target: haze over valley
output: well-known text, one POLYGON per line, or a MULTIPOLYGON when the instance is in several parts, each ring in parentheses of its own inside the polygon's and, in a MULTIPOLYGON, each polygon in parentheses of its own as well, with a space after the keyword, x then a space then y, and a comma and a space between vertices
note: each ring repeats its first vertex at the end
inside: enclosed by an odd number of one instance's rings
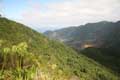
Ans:
POLYGON ((120 9, 120 0, 0 0, 0 80, 120 80, 120 9))

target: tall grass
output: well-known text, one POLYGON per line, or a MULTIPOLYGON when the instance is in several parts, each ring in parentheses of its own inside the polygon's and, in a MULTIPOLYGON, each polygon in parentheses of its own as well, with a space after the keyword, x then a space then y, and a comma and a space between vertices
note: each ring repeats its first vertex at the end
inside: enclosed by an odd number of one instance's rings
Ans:
MULTIPOLYGON (((1 64, 0 71, 0 80, 33 80, 35 74, 37 70, 37 68, 39 65, 37 61, 37 59, 34 54, 28 52, 28 46, 26 42, 21 42, 20 44, 9 47, 6 47, 2 48, 1 46, 0 55, 0 60, 1 58, 0 63, 1 64)), ((2 40, 0 40, 0 44, 2 47, 2 40)))
MULTIPOLYGON (((49 60, 47 64, 46 62, 46 66, 42 67, 41 68, 40 59, 40 58, 39 58, 37 54, 30 53, 28 50, 28 46, 26 42, 22 42, 16 45, 11 46, 7 47, 3 46, 4 45, 3 42, 5 41, 0 40, 0 80, 65 80, 63 79, 68 80, 68 75, 64 75, 64 72, 60 69, 59 69, 57 64, 55 63, 49 63, 49 60)), ((43 60, 44 56, 43 58, 41 58, 41 60, 43 60)), ((7 44, 6 42, 5 44, 7 44)))

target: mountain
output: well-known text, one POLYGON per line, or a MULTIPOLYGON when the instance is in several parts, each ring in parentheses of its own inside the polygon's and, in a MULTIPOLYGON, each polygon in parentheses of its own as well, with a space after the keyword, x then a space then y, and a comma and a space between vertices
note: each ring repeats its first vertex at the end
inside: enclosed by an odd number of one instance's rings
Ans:
POLYGON ((22 24, 9 20, 5 18, 0 18, 0 79, 3 80, 119 80, 120 77, 114 72, 109 69, 106 68, 100 64, 87 57, 81 54, 77 54, 74 50, 66 46, 62 43, 56 41, 50 40, 41 34, 33 30, 22 24))
MULTIPOLYGON (((106 43, 107 44, 109 44, 105 42, 110 42, 110 40, 106 38, 110 37, 108 36, 112 37, 110 36, 114 37, 115 34, 116 37, 115 38, 113 39, 118 40, 116 39, 114 39, 118 36, 119 36, 120 24, 120 22, 119 21, 114 23, 112 22, 102 21, 100 22, 94 23, 90 23, 76 27, 70 27, 57 30, 53 31, 46 31, 44 34, 50 38, 52 39, 59 40, 63 42, 68 43, 68 44, 73 46, 73 45, 78 48, 79 46, 79 49, 83 47, 84 47, 85 43, 87 45, 93 44, 90 46, 98 46, 96 47, 102 46, 106 43), (117 36, 116 36, 117 33, 119 34, 117 36)), ((112 39, 111 37, 110 39, 112 39)))
POLYGON ((119 60, 120 54, 120 47, 119 49, 120 43, 120 21, 116 22, 101 21, 101 22, 94 23, 90 23, 76 27, 71 27, 60 29, 61 30, 49 31, 45 32, 44 34, 51 39, 58 40, 63 42, 68 45, 72 47, 80 53, 81 53, 86 56, 103 65, 119 73, 120 75, 120 58, 119 60))

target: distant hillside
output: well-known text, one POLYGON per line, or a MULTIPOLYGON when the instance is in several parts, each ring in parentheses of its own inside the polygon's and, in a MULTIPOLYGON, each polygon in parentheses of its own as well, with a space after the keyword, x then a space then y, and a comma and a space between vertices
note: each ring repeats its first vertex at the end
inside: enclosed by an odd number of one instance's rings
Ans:
POLYGON ((27 27, 26 26, 4 18, 0 18, 0 80, 119 80, 119 76, 114 72, 109 69, 105 68, 105 67, 89 58, 88 58, 81 54, 79 56, 75 51, 61 43, 47 39, 46 37, 31 29, 27 27))
POLYGON ((120 21, 116 22, 112 22, 103 21, 95 23, 90 23, 76 27, 72 27, 60 29, 60 30, 44 32, 46 33, 43 33, 51 39, 57 40, 61 41, 77 50, 79 53, 82 49, 83 56, 84 55, 104 65, 108 68, 112 68, 114 70, 119 73, 120 69, 120 51, 120 21), (85 48, 90 48, 89 47, 94 49, 87 49, 85 48))
MULTIPOLYGON (((53 31, 48 31, 44 33, 47 36, 52 39, 59 40, 63 42, 68 43, 68 44, 73 46, 73 45, 78 48, 78 47, 80 48, 84 47, 85 44, 92 44, 94 46, 102 46, 106 44, 106 42, 110 42, 111 40, 112 39, 117 40, 116 37, 120 35, 119 33, 120 27, 119 28, 120 24, 120 22, 119 21, 114 23, 113 22, 101 21, 102 22, 94 23, 89 23, 85 25, 77 26, 79 27, 74 27, 64 28, 59 30, 53 31), (117 36, 113 36, 117 34, 118 34, 117 36), (115 37, 115 38, 111 38, 111 37, 115 37), (109 36, 110 39, 108 39, 109 36)), ((107 45, 106 46, 107 48, 107 45)))

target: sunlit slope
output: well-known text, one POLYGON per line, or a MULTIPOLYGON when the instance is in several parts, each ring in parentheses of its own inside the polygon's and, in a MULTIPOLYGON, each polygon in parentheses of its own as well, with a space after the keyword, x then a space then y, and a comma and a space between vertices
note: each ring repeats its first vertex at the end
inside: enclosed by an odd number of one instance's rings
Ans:
MULTIPOLYGON (((21 57, 24 52, 24 50, 27 55, 30 53, 31 55, 23 57, 22 57, 24 61, 23 62, 23 63, 29 61, 27 62, 29 62, 28 66, 29 65, 31 60, 35 62, 33 62, 33 66, 37 59, 37 66, 34 68, 37 68, 37 76, 41 77, 42 78, 38 79, 33 78, 36 80, 119 80, 117 75, 109 70, 105 68, 101 65, 84 56, 81 54, 78 55, 75 51, 61 43, 54 41, 49 40, 44 36, 33 30, 27 27, 26 26, 4 18, 0 18, 0 38, 1 42, 3 42, 0 49, 0 56, 3 60, 4 61, 4 58, 2 57, 3 53, 9 53, 9 56, 7 56, 8 59, 10 55, 11 57, 11 59, 10 60, 14 58, 12 53, 14 53, 14 50, 8 50, 11 49, 15 49, 16 51, 15 50, 16 54, 18 52, 21 56, 14 54, 17 57, 21 57), (34 56, 35 60, 33 60, 31 59, 34 54, 34 56), (23 49, 23 53, 21 50, 21 49, 23 49), (14 45, 15 47, 15 48, 13 47, 14 45), (21 52, 19 52, 20 49, 21 52), (7 50, 6 48, 7 46, 7 50), (16 49, 17 47, 17 51, 16 49), (27 61, 25 60, 27 59, 27 61)), ((25 73, 26 68, 23 68, 23 67, 26 64, 22 64, 22 67, 22 68, 19 69, 14 68, 16 67, 11 67, 10 69, 7 67, 3 66, 3 64, 2 64, 3 68, 0 67, 1 71, 0 72, 1 75, 3 72, 8 73, 3 75, 1 76, 0 74, 0 78, 3 80, 7 80, 6 77, 6 76, 9 72, 10 75, 14 76, 14 80, 31 80, 29 79, 25 79, 24 76, 28 73, 25 73), (14 71, 14 69, 15 69, 22 75, 20 76, 16 75, 14 71), (19 78, 21 79, 18 79, 19 78)), ((9 65, 8 61, 5 65, 9 66, 9 65)), ((26 70, 31 70, 31 67, 30 65, 30 68, 26 70)), ((16 61, 16 59, 14 62, 15 65, 16 61)), ((1 59, 1 63, 4 63, 2 61, 1 59)), ((33 71, 35 73, 36 73, 34 69, 33 71)), ((29 75, 30 77, 30 74, 29 75)))

